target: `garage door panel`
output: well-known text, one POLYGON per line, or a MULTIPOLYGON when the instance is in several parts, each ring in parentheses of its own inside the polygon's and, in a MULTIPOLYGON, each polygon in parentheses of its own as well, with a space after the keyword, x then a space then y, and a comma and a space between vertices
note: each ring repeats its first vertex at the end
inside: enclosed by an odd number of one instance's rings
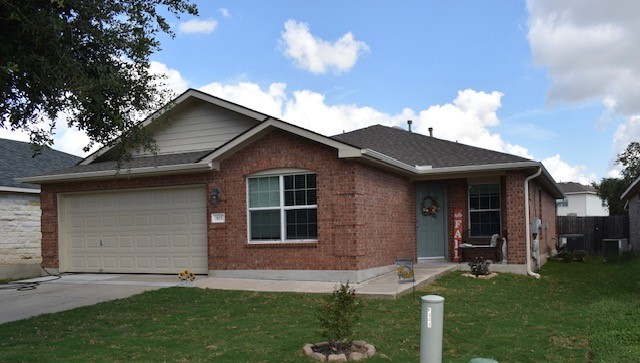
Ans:
POLYGON ((149 216, 136 216, 135 219, 135 225, 136 227, 145 226, 150 226, 151 224, 151 217, 149 216))
POLYGON ((134 237, 130 236, 123 236, 119 238, 119 248, 124 249, 130 250, 133 249, 134 245, 133 241, 134 239, 134 237))
POLYGON ((62 242, 67 246, 67 271, 79 272, 177 273, 180 269, 188 268, 197 273, 207 273, 206 200, 204 187, 195 188, 118 191, 93 194, 79 194, 63 196, 64 229, 62 242))

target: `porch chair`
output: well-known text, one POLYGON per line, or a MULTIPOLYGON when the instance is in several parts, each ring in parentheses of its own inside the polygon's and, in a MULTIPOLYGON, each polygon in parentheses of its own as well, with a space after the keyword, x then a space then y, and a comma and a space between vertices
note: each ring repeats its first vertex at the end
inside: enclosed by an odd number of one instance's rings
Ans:
POLYGON ((503 257, 502 254, 502 250, 503 238, 497 234, 495 234, 491 237, 471 237, 468 229, 463 232, 463 238, 459 250, 461 257, 461 262, 469 262, 474 260, 478 257, 481 257, 485 260, 490 260, 495 263, 501 261, 503 257))

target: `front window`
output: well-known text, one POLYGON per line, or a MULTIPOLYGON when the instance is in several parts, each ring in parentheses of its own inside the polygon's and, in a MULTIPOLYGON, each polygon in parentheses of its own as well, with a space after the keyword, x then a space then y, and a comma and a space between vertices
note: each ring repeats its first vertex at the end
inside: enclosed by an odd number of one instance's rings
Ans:
POLYGON ((250 177, 247 184, 248 191, 249 241, 260 242, 287 241, 310 241, 317 240, 317 208, 316 175, 312 173, 285 175, 250 177))
POLYGON ((500 234, 501 215, 500 202, 500 184, 483 184, 481 185, 471 185, 469 189, 469 210, 470 236, 490 236, 494 234, 500 234))

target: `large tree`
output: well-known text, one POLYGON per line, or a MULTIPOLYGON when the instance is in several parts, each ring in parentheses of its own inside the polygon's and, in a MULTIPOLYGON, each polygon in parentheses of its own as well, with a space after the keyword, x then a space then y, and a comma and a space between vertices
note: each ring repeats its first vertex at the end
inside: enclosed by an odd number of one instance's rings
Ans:
POLYGON ((603 178, 599 184, 593 183, 599 196, 607 201, 610 215, 628 214, 624 209, 625 202, 620 199, 621 195, 636 178, 640 176, 640 142, 631 142, 627 147, 624 152, 619 153, 615 163, 624 167, 621 171, 622 178, 603 178))
POLYGON ((622 165, 623 168, 621 172, 623 179, 630 183, 637 178, 640 174, 640 142, 631 142, 628 146, 625 151, 619 154, 615 164, 622 165))
POLYGON ((64 114, 68 124, 86 132, 90 139, 85 151, 96 143, 105 145, 124 134, 121 155, 130 155, 131 148, 153 149, 153 141, 134 124, 139 116, 161 106, 169 96, 158 89, 161 81, 149 71, 149 56, 159 49, 158 34, 165 33, 174 37, 165 16, 179 16, 184 13, 197 15, 197 8, 187 0, 0 0, 0 109, 2 116, 0 127, 29 132, 34 145, 51 145, 53 128, 57 118, 64 114))

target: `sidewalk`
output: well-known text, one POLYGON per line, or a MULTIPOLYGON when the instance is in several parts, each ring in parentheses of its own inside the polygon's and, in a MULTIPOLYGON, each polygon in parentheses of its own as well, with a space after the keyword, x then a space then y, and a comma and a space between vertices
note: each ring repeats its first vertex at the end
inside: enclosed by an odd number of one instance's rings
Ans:
MULTIPOLYGON (((459 264, 436 261, 413 265, 416 280, 415 284, 408 283, 398 284, 395 271, 352 285, 358 294, 374 298, 394 299, 421 287, 433 281, 440 276, 450 271, 459 269, 459 264)), ((196 280, 196 287, 205 288, 227 290, 282 292, 323 293, 331 293, 338 282, 303 281, 224 278, 210 277, 196 280)))

